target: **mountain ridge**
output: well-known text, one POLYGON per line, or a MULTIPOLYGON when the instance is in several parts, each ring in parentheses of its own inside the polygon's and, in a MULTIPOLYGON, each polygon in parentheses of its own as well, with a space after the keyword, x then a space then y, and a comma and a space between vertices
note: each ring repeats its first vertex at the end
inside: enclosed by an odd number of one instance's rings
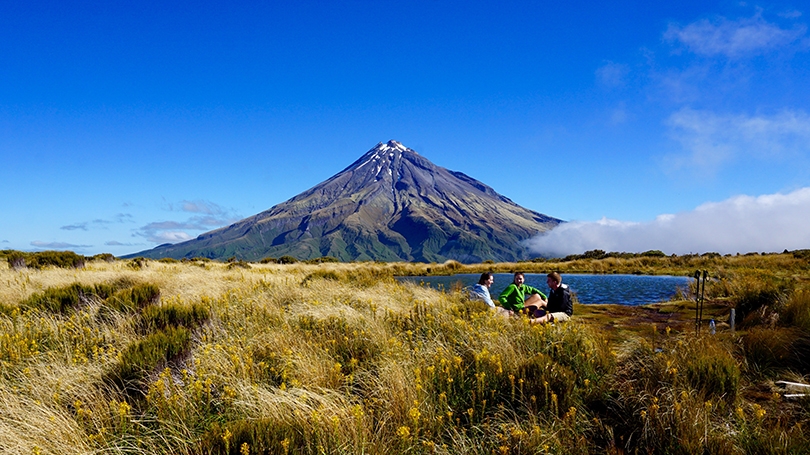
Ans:
POLYGON ((463 173, 440 167, 398 142, 392 140, 378 144, 341 171, 319 184, 269 209, 225 227, 204 233, 192 240, 172 245, 164 245, 126 257, 175 258, 205 257, 216 259, 234 257, 251 260, 288 255, 302 260, 332 255, 342 261, 361 260, 438 262, 452 259, 467 262, 478 262, 489 259, 497 261, 514 261, 528 258, 528 252, 520 242, 556 226, 561 220, 521 207, 485 184, 463 173))

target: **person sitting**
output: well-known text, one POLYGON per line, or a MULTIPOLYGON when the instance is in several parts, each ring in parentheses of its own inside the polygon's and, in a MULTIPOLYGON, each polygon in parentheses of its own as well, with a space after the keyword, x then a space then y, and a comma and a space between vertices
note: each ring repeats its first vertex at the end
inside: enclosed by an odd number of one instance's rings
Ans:
POLYGON ((552 272, 547 275, 547 283, 551 291, 550 292, 546 304, 542 307, 545 311, 545 315, 539 315, 530 322, 546 324, 544 323, 557 321, 561 322, 568 321, 573 314, 573 306, 568 285, 562 283, 561 275, 557 272, 552 272))
POLYGON ((539 290, 531 286, 525 284, 525 277, 523 272, 515 272, 513 282, 500 295, 498 299, 503 307, 507 310, 514 312, 521 312, 525 309, 532 316, 535 310, 545 305, 546 301, 546 295, 539 290))
POLYGON ((491 309, 496 311, 499 314, 505 313, 512 314, 501 307, 496 305, 492 299, 489 290, 494 282, 494 276, 492 272, 483 272, 478 281, 470 291, 470 298, 484 301, 491 309))

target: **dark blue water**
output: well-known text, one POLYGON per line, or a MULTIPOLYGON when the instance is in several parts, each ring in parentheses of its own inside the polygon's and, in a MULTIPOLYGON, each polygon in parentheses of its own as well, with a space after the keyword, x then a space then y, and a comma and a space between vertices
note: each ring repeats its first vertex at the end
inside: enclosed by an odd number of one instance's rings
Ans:
MULTIPOLYGON (((577 296, 579 302, 585 304, 601 304, 610 303, 634 306, 671 300, 676 295, 678 288, 686 290, 692 278, 675 276, 625 275, 565 274, 563 280, 577 296)), ((474 286, 481 274, 459 274, 450 276, 396 277, 401 280, 408 280, 418 283, 422 282, 435 288, 449 290, 456 283, 460 282, 462 286, 474 286)), ((495 280, 490 290, 493 300, 513 281, 513 274, 497 273, 493 275, 495 280)), ((526 283, 548 294, 549 289, 546 283, 546 274, 535 274, 525 273, 526 283)))

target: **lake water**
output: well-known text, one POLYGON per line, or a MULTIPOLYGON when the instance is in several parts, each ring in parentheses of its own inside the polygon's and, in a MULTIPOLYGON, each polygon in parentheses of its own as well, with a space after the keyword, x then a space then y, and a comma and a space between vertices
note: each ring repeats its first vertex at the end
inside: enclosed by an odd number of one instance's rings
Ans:
MULTIPOLYGON (((678 288, 686 290, 693 278, 676 276, 623 275, 571 274, 564 274, 563 280, 577 296, 578 301, 583 304, 604 304, 608 303, 628 305, 632 306, 667 301, 676 295, 678 288)), ((435 288, 449 290, 458 282, 463 286, 473 286, 478 280, 481 274, 459 274, 450 276, 432 276, 396 277, 401 280, 409 280, 417 283, 422 282, 435 288)), ((490 291, 494 300, 513 280, 513 273, 496 273, 490 291)), ((549 290, 546 281, 546 274, 537 274, 525 273, 526 283, 548 294, 549 290)))

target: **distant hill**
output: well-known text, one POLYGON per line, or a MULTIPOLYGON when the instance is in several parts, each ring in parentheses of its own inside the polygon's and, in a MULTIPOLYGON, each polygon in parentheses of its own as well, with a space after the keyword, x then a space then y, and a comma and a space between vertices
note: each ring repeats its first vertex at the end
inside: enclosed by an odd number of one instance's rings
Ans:
POLYGON ((485 261, 514 261, 528 258, 528 252, 519 242, 558 225, 562 221, 521 207, 484 184, 460 172, 455 172, 435 165, 414 151, 395 141, 377 145, 345 169, 322 183, 270 209, 229 226, 205 233, 195 239, 176 244, 165 244, 127 257, 176 258, 206 257, 213 259, 236 258, 253 261, 268 257, 292 256, 302 260, 331 256, 343 261, 361 260, 439 262, 452 259, 467 263, 485 261))

